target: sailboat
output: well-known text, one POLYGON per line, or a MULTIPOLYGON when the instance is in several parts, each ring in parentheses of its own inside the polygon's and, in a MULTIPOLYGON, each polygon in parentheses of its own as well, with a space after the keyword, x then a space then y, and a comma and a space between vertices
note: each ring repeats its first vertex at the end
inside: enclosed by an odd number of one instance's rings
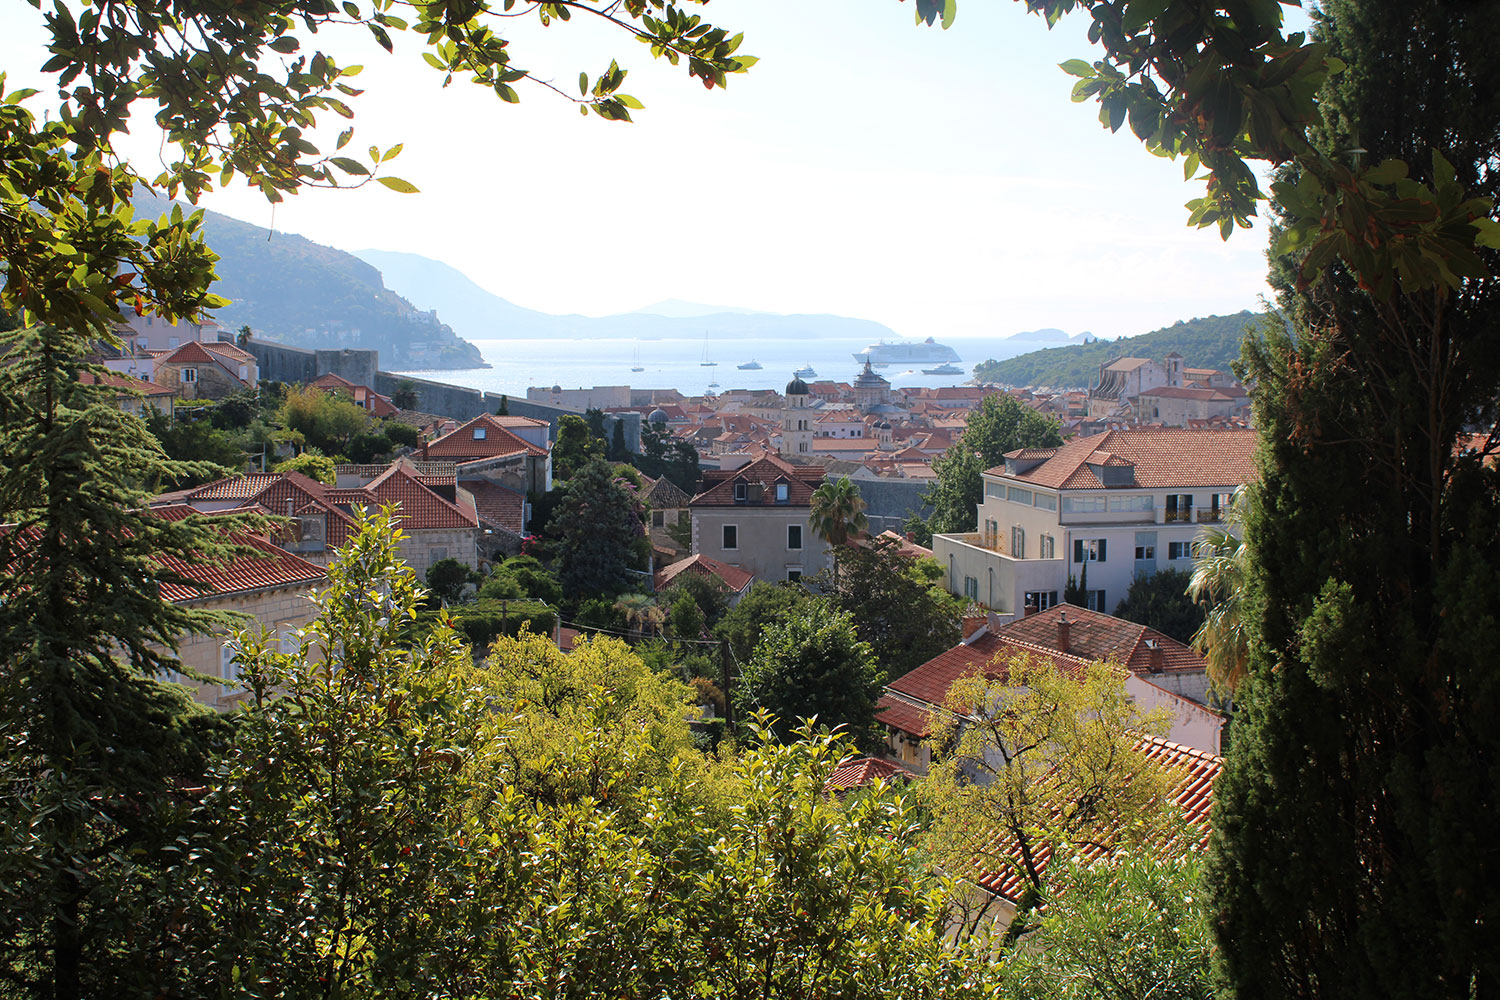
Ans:
POLYGON ((708 332, 705 331, 704 345, 702 359, 699 366, 709 367, 713 367, 717 366, 717 362, 710 360, 708 354, 709 349, 708 338, 708 332))
POLYGON ((638 344, 635 349, 633 360, 632 372, 639 372, 644 371, 644 367, 640 365, 640 349, 638 344))

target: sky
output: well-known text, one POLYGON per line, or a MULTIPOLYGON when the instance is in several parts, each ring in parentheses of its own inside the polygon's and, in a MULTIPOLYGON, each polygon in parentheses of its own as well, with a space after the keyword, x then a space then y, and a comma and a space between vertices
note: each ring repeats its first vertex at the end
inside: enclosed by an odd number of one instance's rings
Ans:
MULTIPOLYGON (((1153 157, 1126 131, 1112 135, 1098 123, 1096 105, 1071 103, 1062 60, 1090 56, 1084 17, 1069 17, 1051 32, 1020 3, 963 0, 951 30, 914 25, 913 3, 894 0, 716 0, 701 10, 706 20, 745 33, 742 50, 760 63, 712 92, 614 29, 575 20, 544 29, 529 18, 504 24, 517 63, 574 92, 580 69, 594 77, 616 57, 629 74, 622 90, 645 103, 632 124, 605 122, 538 86, 522 86, 519 106, 460 79, 444 90, 441 75, 423 64, 415 37, 397 35, 394 57, 357 35, 322 32, 317 38, 345 64, 363 63, 352 147, 405 145, 387 169, 419 186, 420 194, 400 195, 372 185, 357 191, 307 191, 273 208, 257 193, 232 186, 201 203, 231 216, 347 250, 370 248, 411 252, 446 262, 512 303, 549 312, 607 316, 670 298, 787 313, 830 313, 875 320, 910 338, 996 337, 1047 326, 1110 337, 1140 333, 1192 317, 1255 308, 1266 294, 1263 226, 1221 241, 1216 230, 1188 229, 1184 205, 1202 186, 1183 182, 1180 165, 1153 157)), ((44 83, 41 17, 26 3, 0 13, 0 63, 9 88, 44 83)), ((149 175, 158 157, 159 138, 143 120, 121 146, 149 175)), ((344 122, 331 116, 325 149, 344 122)))

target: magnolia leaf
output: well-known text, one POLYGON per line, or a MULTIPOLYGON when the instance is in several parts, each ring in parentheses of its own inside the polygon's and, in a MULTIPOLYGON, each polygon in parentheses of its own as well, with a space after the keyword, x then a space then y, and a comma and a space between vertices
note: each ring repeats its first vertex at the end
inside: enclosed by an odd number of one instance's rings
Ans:
POLYGON ((301 47, 299 42, 294 36, 282 36, 275 39, 269 43, 268 47, 274 51, 285 54, 289 54, 296 51, 301 47))
POLYGON ((395 177, 383 176, 376 178, 380 183, 394 191, 406 194, 415 193, 419 193, 419 189, 414 185, 403 179, 395 177))

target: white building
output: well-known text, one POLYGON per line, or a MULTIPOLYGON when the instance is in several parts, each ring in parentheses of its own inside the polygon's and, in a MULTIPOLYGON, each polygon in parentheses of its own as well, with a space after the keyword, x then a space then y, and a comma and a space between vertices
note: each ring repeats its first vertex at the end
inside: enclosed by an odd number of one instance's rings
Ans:
POLYGON ((1020 616, 1028 604, 1043 610, 1060 602, 1070 576, 1086 580, 1089 608, 1108 613, 1120 602, 1134 578, 1165 568, 1192 570, 1194 539, 1203 525, 1224 520, 1232 494, 1254 477, 1255 432, 1247 430, 1152 429, 1109 432, 1075 440, 1059 448, 1021 450, 1007 454, 1004 465, 986 471, 977 532, 934 535, 933 554, 946 567, 949 592, 965 596, 1005 618, 1020 616))

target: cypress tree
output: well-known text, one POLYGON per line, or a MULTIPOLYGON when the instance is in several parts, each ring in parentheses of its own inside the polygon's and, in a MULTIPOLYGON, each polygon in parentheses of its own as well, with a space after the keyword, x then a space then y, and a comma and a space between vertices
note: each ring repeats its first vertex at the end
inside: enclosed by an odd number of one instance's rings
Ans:
MULTIPOLYGON (((1500 862, 1492 846, 1500 792, 1500 674, 1495 668, 1500 586, 1500 481, 1493 466, 1495 401, 1500 395, 1500 310, 1493 278, 1379 298, 1337 261, 1309 281, 1278 265, 1272 275, 1291 328, 1272 327, 1246 345, 1243 373, 1255 383, 1261 481, 1246 496, 1248 679, 1237 693, 1236 737, 1221 781, 1210 875, 1224 968, 1241 998, 1297 996, 1490 996, 1500 989, 1500 953, 1493 921, 1500 910, 1500 862), (1474 430, 1480 431, 1478 452, 1462 447, 1474 430)), ((1500 59, 1487 41, 1500 27, 1495 4, 1329 0, 1316 15, 1316 31, 1350 67, 1325 87, 1314 141, 1331 157, 1404 160, 1416 181, 1442 183, 1447 168, 1431 154, 1439 151, 1469 193, 1494 198, 1497 182, 1492 163, 1500 130, 1500 59)), ((1479 250, 1489 274, 1500 273, 1500 253, 1479 250)))

